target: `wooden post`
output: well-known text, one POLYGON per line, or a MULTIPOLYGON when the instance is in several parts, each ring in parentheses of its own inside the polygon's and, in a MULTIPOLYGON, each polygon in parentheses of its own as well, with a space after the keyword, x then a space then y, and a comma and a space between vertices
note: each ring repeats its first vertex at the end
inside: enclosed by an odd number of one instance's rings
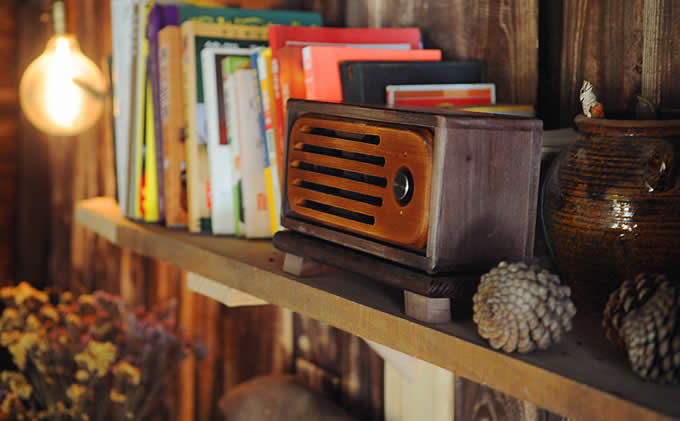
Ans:
POLYGON ((292 275, 301 277, 314 276, 318 275, 330 269, 326 266, 310 259, 304 258, 290 253, 286 253, 283 265, 283 271, 292 275))
POLYGON ((404 293, 405 313, 409 316, 424 322, 433 323, 446 323, 451 321, 451 300, 448 298, 432 298, 421 295, 405 290, 404 293))

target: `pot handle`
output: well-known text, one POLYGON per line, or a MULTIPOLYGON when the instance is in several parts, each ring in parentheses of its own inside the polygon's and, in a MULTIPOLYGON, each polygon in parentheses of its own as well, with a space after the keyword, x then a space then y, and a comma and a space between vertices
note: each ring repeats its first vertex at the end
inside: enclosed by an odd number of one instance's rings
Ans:
POLYGON ((656 143, 651 155, 647 160, 644 179, 644 186, 648 192, 663 192, 669 190, 676 186, 675 155, 675 148, 673 143, 665 140, 661 140, 656 143))

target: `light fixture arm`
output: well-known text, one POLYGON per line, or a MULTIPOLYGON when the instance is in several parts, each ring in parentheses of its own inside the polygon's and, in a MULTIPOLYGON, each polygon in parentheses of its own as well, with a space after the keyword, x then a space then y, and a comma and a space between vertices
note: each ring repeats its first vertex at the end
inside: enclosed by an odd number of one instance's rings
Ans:
POLYGON ((53 23, 55 35, 59 36, 67 34, 66 33, 65 6, 63 0, 56 0, 53 5, 53 23))

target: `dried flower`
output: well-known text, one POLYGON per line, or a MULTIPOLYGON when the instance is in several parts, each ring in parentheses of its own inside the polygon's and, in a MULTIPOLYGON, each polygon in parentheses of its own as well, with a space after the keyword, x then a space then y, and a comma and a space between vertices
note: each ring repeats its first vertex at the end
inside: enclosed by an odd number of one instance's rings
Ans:
POLYGON ((85 351, 76 355, 74 360, 80 365, 84 365, 90 373, 96 373, 96 375, 100 377, 105 375, 111 365, 116 358, 116 346, 109 342, 103 343, 95 341, 91 341, 85 351))
POLYGON ((18 395, 14 393, 8 393, 4 398, 0 406, 0 410, 4 413, 10 415, 14 415, 23 412, 23 405, 18 395))
POLYGON ((33 314, 30 314, 26 319, 26 328, 30 331, 37 331, 41 329, 42 328, 42 324, 37 316, 33 314))
POLYGON ((0 297, 7 300, 11 299, 19 306, 32 299, 41 303, 46 303, 48 300, 48 295, 41 291, 35 289, 26 282, 22 282, 17 287, 11 288, 13 287, 3 288, 0 292, 0 297))
POLYGON ((79 316, 75 314, 70 313, 66 316, 66 320, 67 324, 73 326, 77 328, 80 328, 82 324, 82 320, 79 316))
POLYGON ((20 372, 0 373, 0 407, 14 420, 43 420, 60 419, 88 421, 92 419, 143 420, 158 402, 164 381, 181 360, 189 354, 198 355, 204 348, 186 340, 176 332, 176 304, 151 311, 132 310, 118 297, 102 292, 76 297, 69 293, 61 293, 57 306, 50 304, 47 294, 23 283, 18 286, 0 289, 0 298, 7 305, 0 316, 0 344, 8 348, 20 372), (115 410, 112 405, 124 404, 115 410))
POLYGON ((80 403, 83 399, 87 391, 85 387, 76 383, 75 383, 68 387, 66 394, 70 401, 76 404, 80 403))
POLYGON ((127 380, 128 383, 134 385, 139 385, 141 377, 141 374, 139 369, 126 361, 121 361, 114 366, 113 371, 115 377, 118 378, 127 380))
POLYGON ((68 292, 63 292, 60 297, 60 303, 63 304, 72 304, 74 301, 73 295, 72 293, 67 291, 68 292))
POLYGON ((13 357, 14 362, 21 370, 25 370, 28 354, 28 353, 32 348, 37 347, 39 343, 39 339, 37 334, 33 332, 28 332, 30 333, 21 334, 18 341, 9 346, 9 350, 13 357))
POLYGON ((90 377, 89 373, 87 371, 83 370, 77 370, 77 373, 76 371, 75 376, 76 380, 83 383, 87 381, 90 377))
POLYGON ((58 322, 59 320, 59 315, 57 311, 54 306, 48 305, 46 305, 42 307, 40 311, 40 315, 44 317, 46 319, 50 320, 54 322, 58 322))
POLYGON ((15 343, 19 340, 21 336, 21 332, 17 330, 12 330, 14 331, 6 332, 2 332, 0 335, 0 345, 7 347, 15 343))
POLYGON ((114 389, 112 389, 110 393, 110 397, 111 401, 118 403, 124 403, 126 399, 125 395, 114 389))
POLYGON ((82 294, 78 299, 78 303, 82 304, 81 305, 85 304, 90 305, 94 305, 95 303, 95 299, 93 295, 86 294, 82 294))
POLYGON ((18 311, 14 308, 10 307, 4 308, 4 310, 0 319, 0 331, 4 331, 16 329, 22 326, 23 321, 20 316, 18 311))
POLYGON ((8 386, 11 392, 23 399, 29 399, 32 392, 32 388, 25 378, 21 373, 9 371, 3 371, 0 375, 0 380, 3 384, 8 386))

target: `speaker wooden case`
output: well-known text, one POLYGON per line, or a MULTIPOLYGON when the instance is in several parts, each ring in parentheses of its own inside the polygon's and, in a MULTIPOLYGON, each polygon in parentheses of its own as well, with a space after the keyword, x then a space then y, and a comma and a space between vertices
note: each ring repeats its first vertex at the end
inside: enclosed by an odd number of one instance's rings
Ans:
POLYGON ((283 182, 282 225, 293 230, 339 244, 430 273, 468 271, 488 268, 503 259, 529 260, 533 254, 533 247, 539 174, 542 124, 541 120, 474 113, 449 113, 443 110, 403 109, 290 100, 287 107, 288 113, 283 182))

